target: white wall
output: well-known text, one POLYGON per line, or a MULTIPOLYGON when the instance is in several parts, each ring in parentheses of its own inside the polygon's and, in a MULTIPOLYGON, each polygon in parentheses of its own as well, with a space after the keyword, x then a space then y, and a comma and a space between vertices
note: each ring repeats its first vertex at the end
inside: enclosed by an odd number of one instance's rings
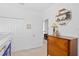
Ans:
POLYGON ((0 32, 9 32, 13 33, 14 37, 13 35, 13 39, 12 43, 13 41, 12 48, 14 51, 20 50, 34 48, 43 46, 42 45, 43 40, 42 37, 42 32, 43 34, 42 29, 42 19, 40 15, 40 13, 35 12, 26 10, 23 8, 21 8, 13 4, 0 4, 0 16, 12 17, 17 18, 25 18, 23 19, 14 19, 4 18, 0 18, 0 32), (33 25, 31 26, 32 28, 31 29, 27 29, 26 25, 28 24, 29 24, 33 25))
MULTIPOLYGON (((52 34, 52 28, 51 27, 52 23, 55 19, 56 13, 57 13, 59 9, 64 8, 66 8, 71 9, 72 15, 72 19, 70 23, 65 26, 59 26, 60 35, 71 36, 73 36, 79 38, 79 25, 78 27, 79 23, 79 4, 53 4, 51 8, 47 9, 43 14, 42 16, 44 21, 44 19, 49 19, 49 34, 52 34)), ((78 49, 79 49, 79 43, 78 45, 78 49)), ((78 50, 78 55, 79 55, 79 51, 78 50)), ((78 40, 78 42, 79 42, 79 41, 78 40)))

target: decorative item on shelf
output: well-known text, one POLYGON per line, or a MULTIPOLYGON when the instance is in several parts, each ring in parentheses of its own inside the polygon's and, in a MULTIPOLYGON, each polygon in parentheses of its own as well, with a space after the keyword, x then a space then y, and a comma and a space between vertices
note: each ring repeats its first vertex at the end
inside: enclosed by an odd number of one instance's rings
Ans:
POLYGON ((58 25, 55 23, 52 24, 53 32, 54 37, 55 36, 59 36, 59 32, 58 25))
POLYGON ((71 11, 67 9, 64 8, 58 11, 58 15, 56 15, 56 22, 60 25, 64 25, 68 24, 71 20, 71 11))

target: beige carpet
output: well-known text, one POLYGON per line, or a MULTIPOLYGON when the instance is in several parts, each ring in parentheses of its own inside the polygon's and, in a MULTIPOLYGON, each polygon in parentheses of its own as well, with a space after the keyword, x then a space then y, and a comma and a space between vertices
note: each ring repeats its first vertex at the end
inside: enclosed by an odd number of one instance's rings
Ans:
POLYGON ((12 56, 47 56, 47 42, 48 41, 44 40, 43 45, 42 47, 33 49, 25 50, 19 51, 12 53, 12 56))

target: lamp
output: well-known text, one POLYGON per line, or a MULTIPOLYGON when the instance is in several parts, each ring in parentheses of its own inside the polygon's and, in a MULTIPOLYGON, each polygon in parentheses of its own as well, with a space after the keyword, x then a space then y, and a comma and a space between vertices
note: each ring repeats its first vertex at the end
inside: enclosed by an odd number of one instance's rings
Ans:
POLYGON ((52 24, 53 32, 54 37, 55 36, 59 36, 59 31, 58 26, 55 22, 52 24))

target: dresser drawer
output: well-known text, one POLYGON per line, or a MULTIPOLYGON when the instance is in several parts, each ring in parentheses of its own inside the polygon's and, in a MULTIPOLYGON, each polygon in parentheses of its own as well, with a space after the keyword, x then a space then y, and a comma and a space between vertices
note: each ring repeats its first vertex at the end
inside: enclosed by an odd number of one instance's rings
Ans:
MULTIPOLYGON (((68 40, 62 39, 55 39, 55 41, 54 46, 55 46, 62 49, 62 50, 67 51, 68 51, 68 40)), ((53 45, 53 44, 52 43, 52 45, 53 45)))
POLYGON ((55 56, 67 56, 68 54, 68 48, 67 50, 65 49, 60 48, 59 46, 53 45, 49 45, 48 48, 48 55, 55 56))
POLYGON ((52 37, 53 36, 48 36, 48 44, 51 45, 55 43, 55 39, 57 39, 52 37))
POLYGON ((68 40, 63 39, 54 37, 49 36, 48 39, 48 45, 52 46, 51 47, 55 46, 59 47, 64 50, 67 51, 68 49, 68 40))
POLYGON ((47 52, 48 55, 53 55, 53 50, 51 46, 49 44, 47 52))
POLYGON ((65 51, 57 47, 53 47, 52 50, 53 48, 53 54, 51 55, 56 56, 68 56, 68 51, 65 51))

